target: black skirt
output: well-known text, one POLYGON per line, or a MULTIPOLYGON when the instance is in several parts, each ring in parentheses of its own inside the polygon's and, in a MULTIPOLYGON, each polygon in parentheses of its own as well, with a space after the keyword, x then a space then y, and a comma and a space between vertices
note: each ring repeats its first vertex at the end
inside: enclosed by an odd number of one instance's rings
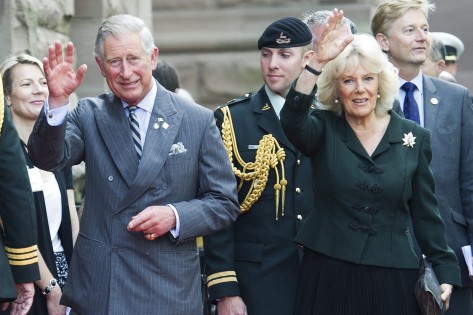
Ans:
POLYGON ((360 265, 328 257, 306 249, 302 262, 299 275, 296 302, 294 314, 302 315, 420 315, 414 295, 414 286, 417 279, 418 271, 413 269, 402 269, 360 265))

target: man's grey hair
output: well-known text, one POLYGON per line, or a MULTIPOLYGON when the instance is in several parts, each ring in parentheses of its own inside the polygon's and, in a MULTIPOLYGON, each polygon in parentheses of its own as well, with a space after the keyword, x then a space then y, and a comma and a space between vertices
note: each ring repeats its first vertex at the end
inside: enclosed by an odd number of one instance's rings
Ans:
POLYGON ((442 41, 436 37, 432 34, 430 34, 431 43, 430 44, 429 57, 431 61, 436 62, 440 60, 445 60, 446 53, 446 49, 442 41))
MULTIPOLYGON (((328 10, 321 10, 317 11, 307 11, 302 14, 302 21, 311 28, 312 26, 317 25, 326 25, 330 16, 332 15, 332 11, 328 10)), ((343 24, 349 27, 352 34, 358 34, 358 29, 355 23, 346 17, 344 16, 342 20, 343 24)))
POLYGON ((112 16, 105 20, 99 29, 96 38, 94 51, 97 58, 103 62, 104 54, 104 48, 103 46, 105 39, 111 36, 116 37, 129 33, 134 33, 139 34, 143 49, 150 57, 155 47, 153 35, 142 19, 131 15, 123 14, 112 16))

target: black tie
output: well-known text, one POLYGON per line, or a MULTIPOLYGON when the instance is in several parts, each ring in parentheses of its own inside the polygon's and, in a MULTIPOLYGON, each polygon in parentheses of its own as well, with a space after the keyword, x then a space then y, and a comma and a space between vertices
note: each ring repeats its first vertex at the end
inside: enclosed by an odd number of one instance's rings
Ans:
POLYGON ((410 82, 405 82, 401 87, 406 93, 405 99, 404 102, 403 112, 406 119, 409 119, 414 121, 420 124, 419 109, 414 97, 414 90, 416 89, 416 85, 410 82))

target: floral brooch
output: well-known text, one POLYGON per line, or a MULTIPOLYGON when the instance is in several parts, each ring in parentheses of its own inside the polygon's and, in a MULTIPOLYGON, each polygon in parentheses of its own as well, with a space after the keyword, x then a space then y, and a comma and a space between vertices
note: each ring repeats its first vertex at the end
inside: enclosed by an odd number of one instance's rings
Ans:
POLYGON ((402 139, 403 141, 403 145, 409 147, 413 148, 414 146, 416 137, 413 136, 412 132, 407 133, 409 134, 404 134, 404 138, 402 139))

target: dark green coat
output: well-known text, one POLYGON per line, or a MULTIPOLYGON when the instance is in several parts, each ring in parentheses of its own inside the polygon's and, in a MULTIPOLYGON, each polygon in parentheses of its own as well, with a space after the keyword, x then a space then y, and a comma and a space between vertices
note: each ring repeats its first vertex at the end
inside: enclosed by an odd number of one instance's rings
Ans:
POLYGON ((10 114, 6 107, 0 106, 0 110, 4 111, 4 119, 0 136, 0 216, 3 223, 3 229, 0 234, 0 302, 16 299, 15 283, 32 282, 39 279, 39 272, 37 263, 36 228, 36 223, 34 205, 31 188, 27 172, 26 163, 21 149, 19 137, 12 123, 10 114))
MULTIPOLYGON (((251 96, 247 95, 226 105, 230 110, 239 153, 245 162, 255 162, 256 147, 264 135, 272 134, 287 153, 284 163, 285 176, 288 182, 286 195, 284 216, 281 216, 281 204, 279 208, 279 216, 276 222, 275 192, 273 187, 276 181, 275 170, 270 170, 269 179, 260 198, 247 212, 241 214, 231 227, 204 238, 204 249, 209 291, 211 301, 226 296, 241 296, 247 306, 249 314, 266 315, 291 315, 294 305, 298 270, 301 252, 294 240, 296 234, 302 223, 314 206, 310 160, 295 149, 283 133, 277 116, 263 87, 259 92, 251 96)), ((239 193, 239 201, 242 202, 246 195, 250 182, 245 182, 239 193)), ((215 113, 218 128, 222 126, 222 112, 218 108, 215 113)))
POLYGON ((312 250, 334 258, 359 264, 395 268, 418 268, 419 261, 413 250, 407 230, 408 217, 411 216, 415 235, 423 252, 432 263, 440 282, 460 285, 460 276, 457 258, 447 244, 444 224, 440 216, 434 192, 434 180, 429 165, 431 159, 430 132, 422 127, 391 112, 391 119, 384 136, 373 154, 369 157, 343 115, 338 117, 327 111, 317 111, 307 115, 311 96, 300 94, 291 89, 287 97, 286 104, 281 113, 281 123, 286 134, 299 150, 310 157, 314 166, 313 170, 314 186, 317 205, 297 236, 297 242, 312 250), (410 133, 416 138, 413 147, 404 145, 403 138, 410 133))

